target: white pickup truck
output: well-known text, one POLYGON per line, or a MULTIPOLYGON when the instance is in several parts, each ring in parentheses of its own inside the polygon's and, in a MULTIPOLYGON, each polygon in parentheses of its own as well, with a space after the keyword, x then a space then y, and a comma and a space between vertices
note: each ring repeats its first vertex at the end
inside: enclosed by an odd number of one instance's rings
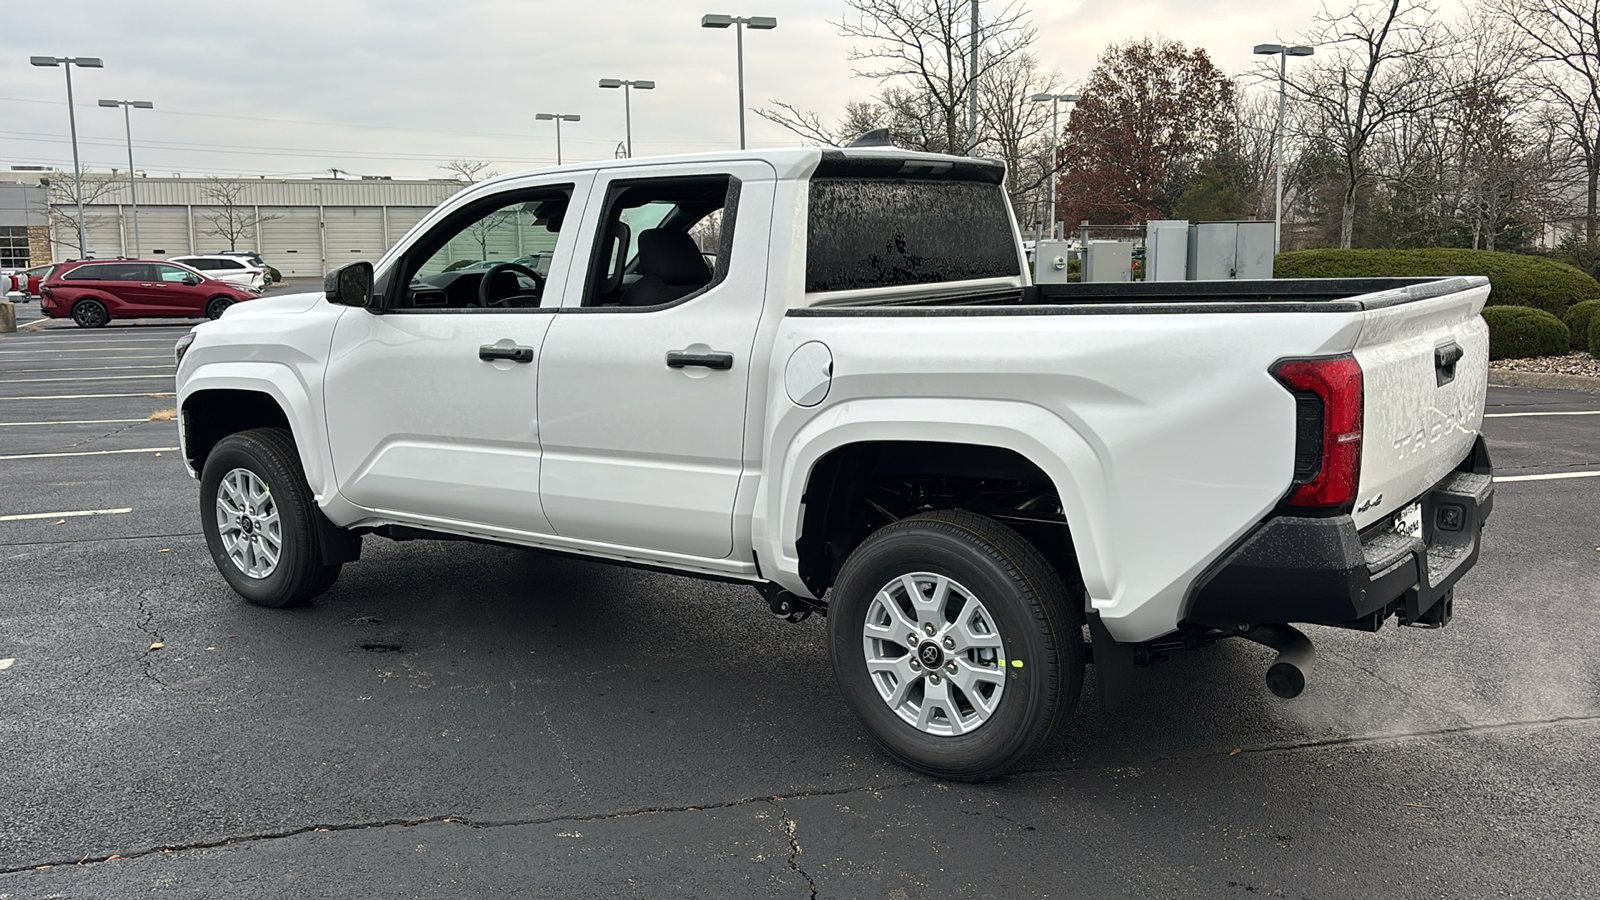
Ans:
POLYGON ((774 150, 572 165, 478 183, 432 212, 375 265, 354 262, 329 275, 325 292, 270 297, 237 306, 179 341, 177 376, 184 458, 200 482, 203 531, 220 572, 241 596, 268 607, 302 603, 326 590, 359 553, 362 536, 486 541, 751 584, 786 618, 825 612, 834 668, 845 699, 888 754, 921 771, 958 779, 990 778, 1019 765, 1048 740, 1077 701, 1087 662, 1096 664, 1105 702, 1114 701, 1133 669, 1174 650, 1241 635, 1283 651, 1267 682, 1281 696, 1298 694, 1313 651, 1291 622, 1376 630, 1388 619, 1435 628, 1449 621, 1453 584, 1474 564, 1493 486, 1481 429, 1487 373, 1486 280, 1473 278, 1032 286, 996 163, 879 148, 774 150))

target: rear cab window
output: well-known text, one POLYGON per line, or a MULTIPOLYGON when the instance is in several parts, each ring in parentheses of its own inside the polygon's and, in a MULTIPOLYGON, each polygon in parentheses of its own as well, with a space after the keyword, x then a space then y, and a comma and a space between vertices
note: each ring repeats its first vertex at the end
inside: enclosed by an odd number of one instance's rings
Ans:
POLYGON ((1021 279, 1022 264, 1002 182, 1003 168, 993 163, 958 163, 889 157, 850 157, 831 150, 810 180, 805 280, 807 293, 870 290, 1001 278, 1021 279))

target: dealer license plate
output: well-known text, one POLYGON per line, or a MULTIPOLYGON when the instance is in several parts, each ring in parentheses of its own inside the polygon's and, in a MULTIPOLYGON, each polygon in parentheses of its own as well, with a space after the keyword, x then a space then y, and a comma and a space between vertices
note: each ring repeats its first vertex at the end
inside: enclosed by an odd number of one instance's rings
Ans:
POLYGON ((1396 533, 1421 539, 1422 533, 1422 510, 1420 501, 1401 509, 1395 516, 1393 529, 1396 533))

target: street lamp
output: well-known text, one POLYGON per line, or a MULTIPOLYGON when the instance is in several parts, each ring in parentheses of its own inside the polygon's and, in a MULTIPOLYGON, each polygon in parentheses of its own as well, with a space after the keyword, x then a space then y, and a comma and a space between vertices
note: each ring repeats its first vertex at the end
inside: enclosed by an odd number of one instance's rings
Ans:
POLYGON ((630 159, 633 155, 633 151, 631 139, 631 106, 630 89, 651 90, 656 86, 654 80, 631 80, 607 78, 599 79, 599 87, 605 89, 623 88, 625 102, 626 153, 630 159))
POLYGON ((703 28, 712 28, 723 29, 733 26, 736 30, 739 113, 740 149, 746 149, 745 114, 742 39, 742 28, 747 26, 754 30, 771 30, 777 28, 777 18, 764 16, 740 17, 726 15, 708 14, 702 17, 701 24, 703 28))
POLYGON ((83 68, 103 68, 103 61, 99 58, 61 58, 46 56, 34 56, 29 59, 33 66, 46 67, 64 66, 66 71, 66 80, 69 111, 69 123, 74 164, 74 183, 77 206, 77 225, 80 254, 87 256, 81 182, 81 170, 77 142, 71 77, 70 73, 73 65, 83 68))
POLYGON ((131 140, 131 127, 129 110, 132 108, 153 109, 153 103, 149 101, 138 101, 101 99, 97 102, 100 107, 111 108, 122 107, 125 115, 125 132, 127 140, 130 187, 130 198, 133 222, 135 258, 141 258, 142 252, 139 231, 133 155, 131 140))
POLYGON ((1282 215, 1283 211, 1284 139, 1283 135, 1286 99, 1286 70, 1287 58, 1291 56, 1304 57, 1313 55, 1314 47, 1304 45, 1288 46, 1277 44, 1260 44, 1255 46, 1253 52, 1257 55, 1277 55, 1280 59, 1280 92, 1277 121, 1274 136, 1276 159, 1275 218, 1275 233, 1274 248, 1275 254, 1281 251, 1282 215))
POLYGON ((536 113, 536 120, 551 120, 555 121, 556 138, 557 164, 562 165, 561 140, 561 121, 567 121, 576 122, 581 120, 581 116, 577 114, 536 113))
POLYGON ((1039 93, 1031 96, 1030 100, 1034 102, 1048 102, 1052 104, 1050 191, 1048 210, 1052 241, 1056 238, 1057 173, 1059 166, 1058 149, 1059 129, 1059 107, 1061 102, 1076 103, 1081 99, 1080 94, 1070 93, 1055 94, 1047 93, 1039 93))

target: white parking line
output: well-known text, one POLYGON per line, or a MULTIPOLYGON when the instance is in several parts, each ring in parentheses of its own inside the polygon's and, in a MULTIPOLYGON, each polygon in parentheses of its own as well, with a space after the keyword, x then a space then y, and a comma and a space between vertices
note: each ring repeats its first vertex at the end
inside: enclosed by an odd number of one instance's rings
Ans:
POLYGON ((105 420, 77 420, 53 421, 5 422, 0 422, 0 427, 37 426, 54 425, 114 424, 133 423, 151 421, 147 419, 109 419, 105 420))
POLYGON ((1600 477, 1600 471, 1585 471, 1581 472, 1550 473, 1543 474, 1508 476, 1495 476, 1494 480, 1496 483, 1553 480, 1600 477))
POLYGON ((133 508, 118 508, 114 509, 88 510, 8 515, 0 515, 0 521, 13 521, 43 519, 53 519, 102 515, 126 514, 131 512, 133 508))
POLYGON ((180 448, 175 447, 159 447, 90 451, 43 453, 0 456, 0 461, 9 460, 87 456, 138 453, 154 453, 175 451, 180 448))
POLYGON ((51 373, 112 370, 113 371, 144 369, 176 369, 172 363, 161 365, 104 366, 94 367, 75 367, 53 368, 21 369, 10 370, 15 374, 51 373))
POLYGON ((115 380, 160 379, 171 379, 173 375, 163 374, 148 374, 146 375, 93 376, 57 378, 4 379, 0 383, 9 384, 58 382, 69 382, 115 380))
POLYGON ((175 398, 175 392, 166 392, 164 393, 119 393, 97 394, 6 397, 0 397, 0 402, 20 400, 54 400, 104 398, 131 397, 148 397, 153 399, 168 398, 175 398))
POLYGON ((1519 417, 1548 416, 1577 416, 1600 415, 1600 410, 1590 410, 1588 411, 1553 411, 1485 414, 1484 418, 1519 417))

